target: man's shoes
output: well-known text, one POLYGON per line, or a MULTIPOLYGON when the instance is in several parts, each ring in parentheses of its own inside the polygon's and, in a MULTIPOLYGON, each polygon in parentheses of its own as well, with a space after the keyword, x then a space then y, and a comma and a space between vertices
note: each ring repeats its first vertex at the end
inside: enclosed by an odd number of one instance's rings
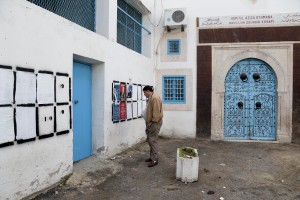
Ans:
POLYGON ((151 162, 152 160, 153 159, 149 158, 144 161, 146 162, 151 162))
POLYGON ((152 160, 148 165, 148 167, 153 167, 157 165, 158 163, 158 161, 156 161, 152 160))

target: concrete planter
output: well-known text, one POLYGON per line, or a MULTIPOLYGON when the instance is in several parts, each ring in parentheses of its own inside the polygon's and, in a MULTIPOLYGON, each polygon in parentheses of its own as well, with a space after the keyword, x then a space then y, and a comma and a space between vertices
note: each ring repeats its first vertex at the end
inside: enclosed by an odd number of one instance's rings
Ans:
POLYGON ((181 148, 177 148, 177 156, 176 175, 176 179, 180 180, 185 183, 190 182, 198 181, 198 177, 199 159, 197 149, 195 149, 188 147, 189 148, 194 150, 196 154, 196 157, 190 156, 186 158, 185 157, 181 157, 179 153, 180 149, 181 148))

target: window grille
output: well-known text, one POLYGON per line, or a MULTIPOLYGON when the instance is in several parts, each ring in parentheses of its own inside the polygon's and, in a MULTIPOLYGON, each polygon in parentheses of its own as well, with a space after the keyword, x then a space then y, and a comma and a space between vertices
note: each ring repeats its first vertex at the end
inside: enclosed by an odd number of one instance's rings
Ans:
POLYGON ((75 23, 92 31, 96 30, 95 29, 95 0, 27 0, 30 2, 50 11, 75 23))
POLYGON ((162 93, 163 99, 163 103, 178 104, 182 104, 186 102, 186 88, 185 84, 186 80, 185 76, 163 76, 163 89, 162 87, 163 95, 162 93))
POLYGON ((123 0, 118 0, 117 22, 117 41, 118 43, 139 53, 141 53, 142 45, 142 14, 130 5, 123 0))
POLYGON ((178 39, 176 40, 168 40, 167 43, 167 51, 168 55, 180 55, 180 40, 178 39))

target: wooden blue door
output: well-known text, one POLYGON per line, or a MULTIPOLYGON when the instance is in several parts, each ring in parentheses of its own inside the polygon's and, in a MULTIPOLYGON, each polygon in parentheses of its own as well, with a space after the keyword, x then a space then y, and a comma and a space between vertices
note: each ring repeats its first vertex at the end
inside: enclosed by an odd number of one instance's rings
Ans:
POLYGON ((242 60, 235 64, 229 71, 226 77, 225 82, 224 111, 224 140, 276 140, 276 95, 277 80, 275 74, 269 65, 262 61, 257 59, 250 58, 248 59, 242 60))
POLYGON ((74 62, 73 65, 73 125, 73 161, 77 161, 87 157, 92 154, 92 110, 91 89, 92 73, 91 66, 82 63, 74 62))

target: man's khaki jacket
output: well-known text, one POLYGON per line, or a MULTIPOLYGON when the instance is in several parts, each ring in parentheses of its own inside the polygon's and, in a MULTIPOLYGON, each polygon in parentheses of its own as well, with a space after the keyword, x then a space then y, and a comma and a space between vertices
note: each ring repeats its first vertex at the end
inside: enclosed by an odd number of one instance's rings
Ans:
POLYGON ((147 105, 146 114, 146 126, 148 127, 153 123, 157 123, 162 122, 163 114, 162 103, 161 98, 153 93, 151 97, 149 97, 147 105))

